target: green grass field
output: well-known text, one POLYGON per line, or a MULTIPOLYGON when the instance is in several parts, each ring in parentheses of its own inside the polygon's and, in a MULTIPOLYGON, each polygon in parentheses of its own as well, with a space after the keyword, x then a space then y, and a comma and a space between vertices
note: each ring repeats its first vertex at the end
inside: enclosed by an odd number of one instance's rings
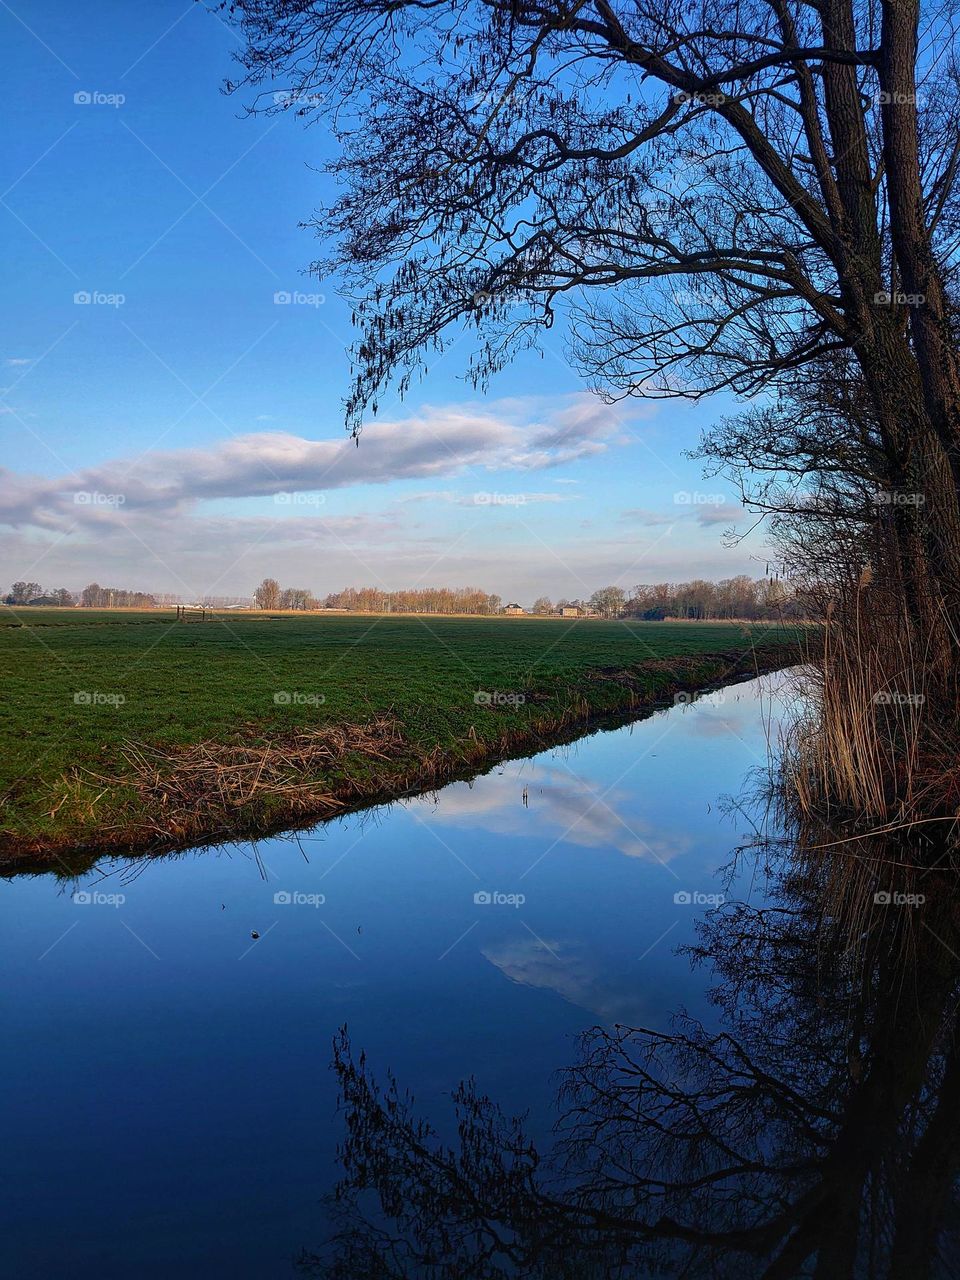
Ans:
MULTIPOLYGON (((109 815, 122 815, 135 845, 137 798, 115 787, 92 805, 95 781, 76 783, 77 776, 116 774, 125 742, 146 743, 172 751, 199 742, 269 743, 324 726, 361 725, 387 713, 401 728, 405 748, 381 771, 409 777, 414 761, 438 749, 463 762, 508 741, 568 720, 619 710, 677 684, 677 673, 639 664, 673 658, 686 668, 687 684, 716 679, 733 652, 744 654, 786 640, 779 628, 722 623, 684 624, 547 619, 220 614, 204 622, 177 622, 171 612, 154 612, 0 609, 0 651, 6 683, 0 744, 1 825, 7 842, 90 842, 109 815), (500 695, 493 705, 477 705, 477 691, 500 695), (637 669, 629 691, 621 673, 637 669), (726 655, 719 668, 709 655, 726 655)), ((354 759, 337 767, 358 772, 379 767, 354 759)), ((264 803, 263 821, 282 813, 282 803, 264 803)))

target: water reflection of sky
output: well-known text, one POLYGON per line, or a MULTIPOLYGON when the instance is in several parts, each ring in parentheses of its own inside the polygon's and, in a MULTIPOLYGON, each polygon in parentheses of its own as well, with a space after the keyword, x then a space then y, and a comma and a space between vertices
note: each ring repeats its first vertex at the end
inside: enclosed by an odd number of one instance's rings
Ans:
POLYGON ((721 818, 717 801, 765 759, 766 729, 756 682, 628 727, 501 767, 471 783, 328 825, 305 835, 151 862, 107 861, 77 886, 24 876, 2 884, 3 1070, 8 1105, 0 1125, 8 1177, 0 1255, 3 1273, 90 1276, 286 1275, 289 1256, 320 1232, 316 1203, 328 1182, 338 1127, 329 1063, 331 1035, 344 1022, 371 1062, 393 1070, 426 1110, 443 1118, 450 1088, 469 1073, 510 1111, 530 1110, 534 1133, 548 1130, 554 1071, 575 1056, 574 1036, 597 1020, 663 1025, 679 1005, 704 1012, 706 975, 675 954, 726 882, 719 873, 737 840, 738 822, 721 818), (77 903, 72 889, 114 900, 77 903))

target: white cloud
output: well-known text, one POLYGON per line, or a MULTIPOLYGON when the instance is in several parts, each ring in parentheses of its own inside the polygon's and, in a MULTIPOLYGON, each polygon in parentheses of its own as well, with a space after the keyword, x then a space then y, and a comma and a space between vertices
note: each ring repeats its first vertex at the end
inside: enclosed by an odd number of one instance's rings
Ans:
POLYGON ((624 855, 665 864, 689 849, 689 839, 683 834, 660 830, 634 811, 633 794, 621 788, 603 789, 599 784, 548 764, 532 772, 509 766, 504 772, 487 775, 471 784, 456 783, 445 789, 439 806, 434 800, 416 802, 430 807, 432 823, 479 827, 495 833, 529 839, 532 829, 540 838, 591 849, 615 849, 624 855), (521 782, 530 782, 526 806, 516 805, 517 787, 521 782), (602 791, 602 804, 597 800, 602 791))
MULTIPOLYGON (((490 490, 490 472, 540 470, 605 451, 613 439, 623 437, 618 413, 591 395, 579 394, 551 402, 533 398, 445 408, 425 408, 408 419, 377 423, 365 428, 359 444, 345 437, 331 440, 311 440, 283 432, 260 432, 236 437, 206 448, 148 452, 135 458, 106 461, 56 480, 7 474, 4 494, 0 501, 0 523, 63 529, 77 524, 103 527, 116 519, 128 523, 142 513, 177 517, 200 501, 324 491, 403 480, 459 476, 475 477, 478 490, 490 490), (114 499, 78 500, 76 494, 105 495, 114 499)), ((532 493, 531 501, 557 501, 558 495, 532 493)))
POLYGON ((358 448, 348 439, 310 440, 285 432, 266 431, 195 448, 149 452, 134 458, 101 461, 58 479, 0 471, 0 522, 12 526, 4 543, 10 579, 40 577, 47 585, 77 588, 94 579, 143 589, 191 594, 247 594, 263 576, 277 576, 322 594, 349 585, 377 585, 395 589, 421 583, 443 587, 473 584, 528 604, 540 595, 586 597, 598 584, 673 581, 694 577, 721 578, 753 569, 746 552, 721 551, 715 531, 697 528, 699 515, 716 516, 717 509, 685 508, 671 515, 634 508, 647 523, 586 537, 579 526, 588 498, 603 524, 603 496, 585 490, 552 492, 545 470, 581 455, 615 449, 625 437, 618 414, 588 394, 569 397, 513 399, 422 410, 407 419, 368 427, 358 448), (268 501, 277 493, 301 495, 285 505, 268 501), (477 493, 524 501, 475 502, 477 493), (348 500, 332 501, 335 490, 352 491, 348 500), (530 472, 538 472, 541 484, 529 485, 530 472), (676 531, 666 526, 679 515, 676 531))
POLYGON ((609 958, 592 952, 577 939, 552 937, 548 940, 523 937, 515 940, 504 940, 481 947, 481 954, 512 982, 538 989, 552 990, 568 1002, 592 1012, 605 1021, 615 1021, 641 1025, 649 1018, 652 1001, 649 991, 639 987, 635 973, 612 973, 609 958))

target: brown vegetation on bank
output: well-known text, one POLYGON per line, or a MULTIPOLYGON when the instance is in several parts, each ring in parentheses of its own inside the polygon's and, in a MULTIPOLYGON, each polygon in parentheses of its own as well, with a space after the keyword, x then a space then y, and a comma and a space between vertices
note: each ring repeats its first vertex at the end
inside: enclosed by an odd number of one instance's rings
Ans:
POLYGON ((850 832, 905 832, 919 826, 935 826, 945 840, 960 830, 960 708, 955 673, 945 673, 933 650, 919 639, 900 597, 865 577, 856 587, 838 594, 828 608, 801 681, 801 712, 786 734, 783 762, 794 799, 794 816, 802 827, 834 826, 850 832))
MULTIPOLYGON (((266 740, 250 731, 246 738, 229 742, 207 741, 170 749, 128 741, 114 765, 97 770, 75 769, 67 780, 58 806, 70 805, 87 821, 96 819, 95 835, 43 834, 28 840, 0 830, 0 866, 11 871, 58 867, 72 875, 100 856, 129 853, 150 855, 307 826, 349 810, 389 801, 480 772, 513 755, 530 754, 554 744, 575 739, 592 727, 625 722, 669 705, 678 693, 695 694, 795 664, 802 652, 792 641, 754 650, 647 660, 623 669, 590 671, 573 690, 563 711, 545 707, 520 726, 507 724, 499 734, 480 736, 473 725, 464 739, 425 750, 387 709, 364 724, 326 726, 266 740), (614 681, 623 693, 615 710, 597 708, 591 687, 614 681)), ((499 714, 486 706, 478 714, 499 714)))

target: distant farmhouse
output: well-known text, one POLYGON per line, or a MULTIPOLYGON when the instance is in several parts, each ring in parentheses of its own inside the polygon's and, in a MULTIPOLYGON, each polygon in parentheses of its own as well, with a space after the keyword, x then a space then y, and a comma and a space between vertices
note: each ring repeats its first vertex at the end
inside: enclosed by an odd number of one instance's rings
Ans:
POLYGON ((504 614, 508 616, 525 616, 526 611, 519 604, 511 603, 504 607, 504 614))

